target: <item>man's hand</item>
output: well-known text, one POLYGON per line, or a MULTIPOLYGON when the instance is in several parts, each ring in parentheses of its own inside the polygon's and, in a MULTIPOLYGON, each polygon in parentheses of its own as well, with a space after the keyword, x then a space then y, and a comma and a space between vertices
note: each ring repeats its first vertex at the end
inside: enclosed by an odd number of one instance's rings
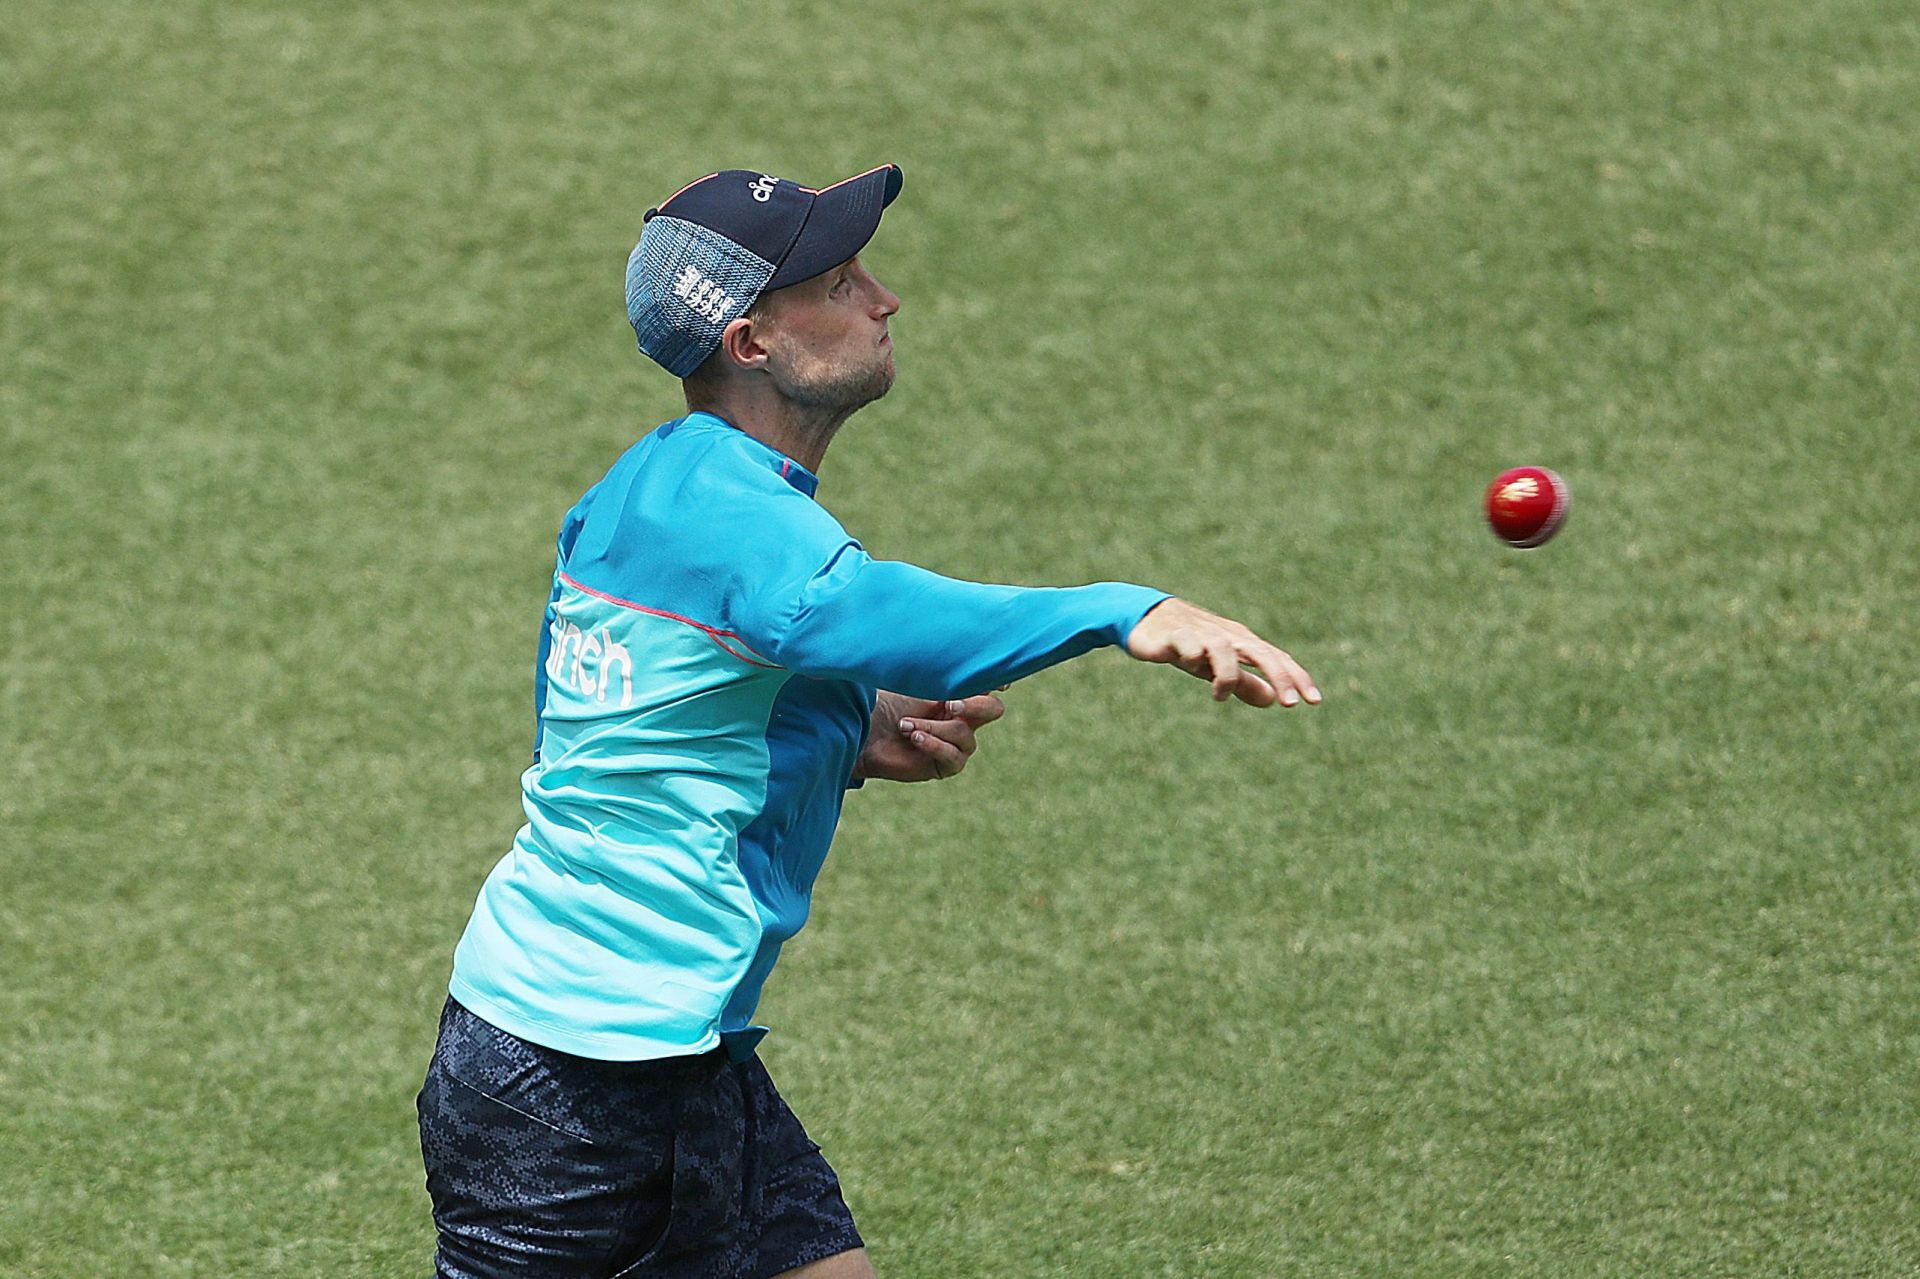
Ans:
POLYGON ((1175 665, 1193 675, 1211 681, 1214 700, 1223 702, 1231 695, 1252 706, 1265 707, 1277 702, 1288 708, 1303 700, 1316 705, 1322 699, 1310 676, 1287 653, 1259 637, 1243 624, 1209 612, 1179 598, 1168 598, 1148 611, 1128 636, 1125 649, 1133 658, 1175 665))
POLYGON ((954 701, 926 701, 887 691, 878 692, 868 740, 855 766, 854 777, 907 782, 944 779, 960 772, 977 747, 975 730, 1000 718, 1006 709, 1001 699, 990 693, 954 701))

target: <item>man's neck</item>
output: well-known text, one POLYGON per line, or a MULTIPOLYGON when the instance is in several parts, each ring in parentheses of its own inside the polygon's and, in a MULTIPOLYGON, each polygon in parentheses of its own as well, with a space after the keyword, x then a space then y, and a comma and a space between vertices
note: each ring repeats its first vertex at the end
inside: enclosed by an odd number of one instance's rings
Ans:
POLYGON ((794 403, 776 394, 737 394, 689 404, 690 411, 702 411, 718 416, 744 433, 779 451, 817 476, 827 450, 837 431, 854 410, 848 409, 816 409, 794 403))

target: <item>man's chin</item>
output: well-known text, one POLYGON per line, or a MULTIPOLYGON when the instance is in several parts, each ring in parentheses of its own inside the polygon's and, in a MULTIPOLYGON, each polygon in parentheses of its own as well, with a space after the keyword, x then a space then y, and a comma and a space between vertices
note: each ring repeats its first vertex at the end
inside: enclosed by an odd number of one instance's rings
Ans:
POLYGON ((838 410, 850 413, 885 396, 895 382, 896 368, 890 351, 882 364, 868 369, 859 377, 842 377, 823 383, 788 383, 781 388, 786 396, 795 403, 814 409, 838 410))
POLYGON ((852 411, 885 397, 892 388, 896 377, 896 369, 890 353, 883 365, 873 370, 871 374, 856 386, 848 388, 851 393, 847 396, 846 405, 852 411))

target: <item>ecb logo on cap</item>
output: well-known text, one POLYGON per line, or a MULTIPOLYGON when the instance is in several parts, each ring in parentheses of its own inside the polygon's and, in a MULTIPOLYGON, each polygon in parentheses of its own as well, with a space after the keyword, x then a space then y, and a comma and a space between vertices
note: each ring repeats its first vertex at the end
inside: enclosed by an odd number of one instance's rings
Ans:
POLYGON ((777 186, 778 178, 763 174, 754 183, 750 184, 750 190, 754 199, 758 202, 769 202, 777 186))
POLYGON ((724 323, 728 312, 735 304, 735 299, 725 292, 719 283, 706 276, 694 265, 686 265, 681 270, 672 287, 674 294, 686 301, 690 308, 716 323, 724 323))

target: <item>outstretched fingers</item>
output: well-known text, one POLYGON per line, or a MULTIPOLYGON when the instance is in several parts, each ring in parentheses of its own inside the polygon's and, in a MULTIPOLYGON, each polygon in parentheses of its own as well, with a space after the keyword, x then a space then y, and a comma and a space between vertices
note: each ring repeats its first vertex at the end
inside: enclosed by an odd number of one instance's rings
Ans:
POLYGON ((1128 634, 1124 647, 1136 659, 1171 664, 1209 683, 1215 699, 1222 702, 1233 696, 1251 706, 1317 704, 1322 698, 1311 677, 1292 657, 1238 622, 1210 612, 1181 599, 1169 597, 1147 611, 1128 634))
MULTIPOLYGON (((1309 675, 1289 654, 1273 645, 1256 637, 1246 646, 1245 659, 1257 667, 1273 690, 1282 706, 1291 707, 1304 700, 1311 704, 1321 701, 1319 692, 1309 675)), ((1270 705, 1275 698, 1270 698, 1258 705, 1270 705)))
POLYGON ((1254 707, 1280 706, 1291 707, 1303 702, 1318 703, 1321 697, 1310 676, 1289 654, 1248 631, 1245 635, 1188 631, 1170 637, 1178 665, 1190 673, 1209 681, 1214 699, 1223 702, 1232 697, 1254 707))

